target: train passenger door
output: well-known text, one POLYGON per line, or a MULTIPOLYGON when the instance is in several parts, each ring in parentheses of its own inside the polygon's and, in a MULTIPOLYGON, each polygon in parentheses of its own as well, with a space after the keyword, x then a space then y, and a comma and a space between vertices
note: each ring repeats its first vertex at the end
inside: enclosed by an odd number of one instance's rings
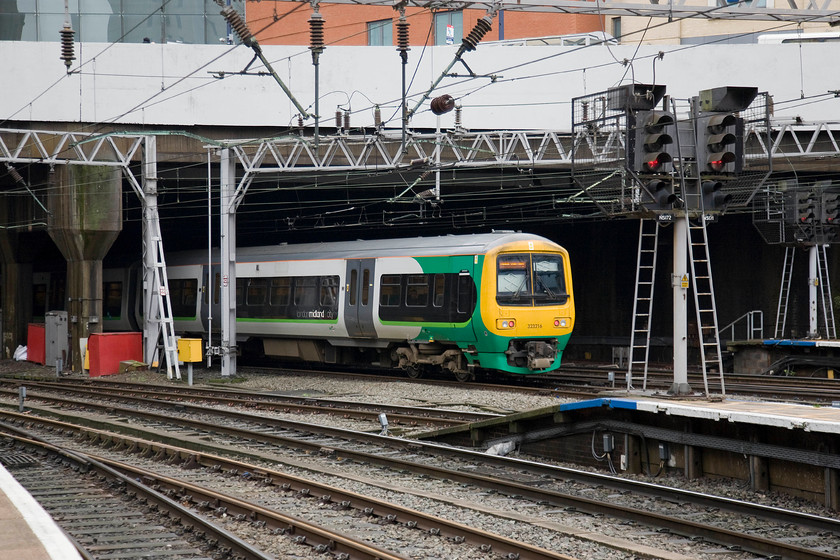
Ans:
POLYGON ((373 320, 373 308, 376 303, 373 299, 374 287, 374 271, 375 259, 348 259, 345 282, 345 292, 344 315, 346 328, 350 337, 376 338, 373 320))

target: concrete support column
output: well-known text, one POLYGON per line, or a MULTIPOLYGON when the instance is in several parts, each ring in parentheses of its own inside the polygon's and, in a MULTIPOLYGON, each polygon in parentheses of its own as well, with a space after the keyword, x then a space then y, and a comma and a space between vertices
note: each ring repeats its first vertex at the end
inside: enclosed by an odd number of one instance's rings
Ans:
POLYGON ((818 302, 817 304, 819 279, 818 266, 818 247, 815 245, 811 245, 808 250, 809 254, 809 274, 808 278, 809 294, 809 330, 807 336, 810 338, 819 338, 818 321, 818 302))
POLYGON ((8 247, 9 243, 5 233, 0 233, 0 254, 3 258, 0 262, 0 278, 2 278, 2 292, 0 296, 0 309, 2 309, 2 324, 0 328, 2 335, 0 354, 3 358, 11 358, 17 346, 26 344, 27 323, 32 314, 33 290, 33 267, 31 263, 21 263, 6 255, 13 255, 8 247))
POLYGON ((674 374, 673 382, 668 392, 674 395, 683 395, 691 393, 691 388, 688 383, 687 370, 687 327, 688 305, 688 271, 687 267, 688 259, 688 220, 684 216, 675 220, 673 227, 673 272, 672 277, 673 299, 673 334, 674 354, 673 358, 674 374))
POLYGON ((69 329, 73 346, 70 350, 74 370, 78 372, 81 367, 78 341, 82 338, 88 338, 91 333, 102 333, 102 260, 72 260, 68 259, 67 268, 67 305, 69 329))
POLYGON ((122 224, 122 173, 120 168, 109 166, 80 166, 68 165, 57 170, 50 193, 48 206, 50 210, 49 233, 67 261, 67 307, 71 339, 72 370, 80 371, 82 367, 79 351, 79 339, 102 331, 102 260, 121 230, 122 224))
POLYGON ((0 200, 0 240, 0 303, 2 318, 0 348, 0 357, 10 358, 18 345, 26 345, 27 325, 32 316, 33 292, 33 270, 32 259, 35 252, 23 233, 29 228, 19 229, 27 223, 43 220, 43 216, 40 212, 36 216, 32 199, 4 196, 0 200))

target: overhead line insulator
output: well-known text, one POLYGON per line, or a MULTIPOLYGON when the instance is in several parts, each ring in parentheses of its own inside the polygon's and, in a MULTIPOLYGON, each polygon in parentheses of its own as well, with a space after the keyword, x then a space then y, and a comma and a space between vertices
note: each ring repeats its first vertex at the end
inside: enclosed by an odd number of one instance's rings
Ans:
POLYGON ((468 35, 468 36, 462 39, 462 44, 457 52, 459 56, 465 52, 475 50, 478 44, 482 39, 492 28, 492 18, 488 15, 485 16, 477 20, 475 25, 468 35))
POLYGON ((438 116, 446 113, 452 110, 455 106, 455 99, 450 95, 447 94, 440 96, 433 99, 430 104, 430 108, 433 113, 438 116))
POLYGON ((324 26, 325 22, 322 16, 319 12, 313 12, 309 20, 310 28, 310 49, 312 53, 313 63, 317 64, 319 55, 324 51, 324 26))
POLYGON ((74 51, 74 38, 75 32, 69 24, 65 23, 64 27, 60 30, 61 42, 61 59, 63 60, 68 72, 72 64, 72 61, 75 60, 74 51))
POLYGON ((17 169, 9 164, 6 164, 7 170, 10 175, 15 182, 20 183, 25 185, 25 181, 22 176, 17 170, 17 169))
POLYGON ((403 61, 407 61, 407 53, 410 49, 409 44, 409 22, 406 22, 403 15, 396 24, 397 30, 397 38, 398 50, 403 61))
POLYGON ((247 46, 250 46, 256 42, 246 23, 242 19, 239 13, 232 6, 226 6, 221 12, 221 14, 230 25, 239 38, 242 43, 247 46))

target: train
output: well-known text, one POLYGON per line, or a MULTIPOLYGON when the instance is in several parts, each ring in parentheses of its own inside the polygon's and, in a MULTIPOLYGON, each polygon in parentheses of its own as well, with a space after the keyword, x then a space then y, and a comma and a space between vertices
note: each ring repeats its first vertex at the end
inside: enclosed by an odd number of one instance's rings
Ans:
MULTIPOLYGON (((236 270, 237 347, 241 354, 345 365, 367 365, 403 369, 411 378, 435 371, 451 372, 459 381, 473 380, 477 368, 514 374, 535 374, 557 370, 575 323, 575 309, 569 253, 561 246, 541 236, 514 232, 491 233, 358 241, 345 241, 238 248, 236 270)), ((176 335, 206 338, 209 325, 216 331, 220 322, 220 295, 221 277, 218 252, 197 251, 167 254, 169 296, 176 335)), ((103 331, 137 331, 142 323, 141 268, 138 264, 123 268, 106 268, 103 272, 103 331)), ((56 289, 35 280, 36 313, 49 305, 45 302, 56 289)))

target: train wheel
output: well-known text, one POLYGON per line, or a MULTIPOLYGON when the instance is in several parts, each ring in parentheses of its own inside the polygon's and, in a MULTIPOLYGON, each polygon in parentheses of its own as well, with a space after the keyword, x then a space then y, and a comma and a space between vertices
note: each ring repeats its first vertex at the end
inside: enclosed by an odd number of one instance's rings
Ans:
POLYGON ((409 378, 416 379, 420 379, 423 375, 423 371, 420 365, 412 365, 405 368, 405 370, 409 378))
POLYGON ((454 372, 455 377, 457 381, 464 383, 473 381, 475 379, 475 375, 473 371, 458 371, 454 372))

